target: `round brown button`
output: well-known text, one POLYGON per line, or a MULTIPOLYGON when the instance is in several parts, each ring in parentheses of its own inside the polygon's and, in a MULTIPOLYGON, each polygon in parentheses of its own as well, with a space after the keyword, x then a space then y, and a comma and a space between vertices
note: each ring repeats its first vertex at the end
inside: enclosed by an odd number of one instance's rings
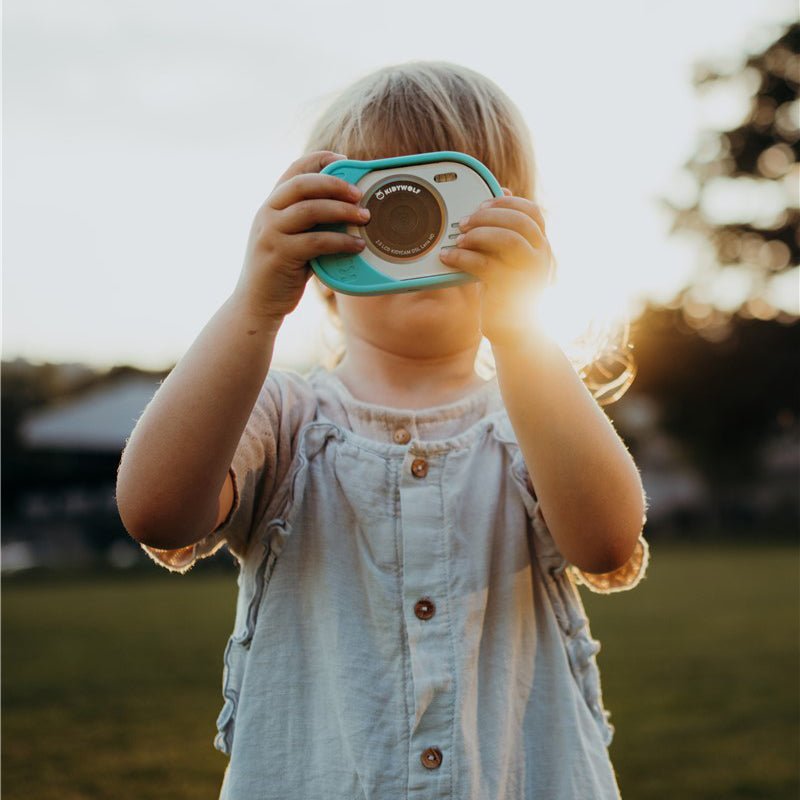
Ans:
POLYGON ((430 619, 435 613, 435 603, 429 598, 421 598, 415 605, 414 610, 417 617, 423 620, 430 619))
POLYGON ((398 444, 406 444, 411 440, 411 435, 407 429, 401 427, 395 430, 393 436, 394 442, 398 444))
POLYGON ((414 476, 418 478, 422 478, 426 476, 428 471, 428 464, 426 460, 421 458, 417 458, 412 462, 411 471, 414 476))
POLYGON ((429 747, 421 753, 421 763, 428 769, 436 769, 441 765, 443 757, 440 749, 436 747, 429 747))

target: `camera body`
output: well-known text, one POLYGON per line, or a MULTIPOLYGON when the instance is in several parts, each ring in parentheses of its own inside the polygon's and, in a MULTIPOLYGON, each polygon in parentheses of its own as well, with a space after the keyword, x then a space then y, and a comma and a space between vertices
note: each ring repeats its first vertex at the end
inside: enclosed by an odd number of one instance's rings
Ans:
POLYGON ((345 159, 329 163, 322 171, 357 185, 364 191, 358 204, 369 209, 372 215, 366 225, 319 225, 317 229, 344 231, 364 239, 366 246, 359 254, 346 253, 320 256, 309 262, 320 280, 335 291, 353 295, 371 295, 402 292, 450 286, 476 280, 474 276, 445 265, 439 258, 441 249, 454 246, 454 240, 459 235, 458 222, 463 216, 473 213, 484 200, 504 194, 497 180, 481 162, 466 154, 449 150, 367 161, 345 159))

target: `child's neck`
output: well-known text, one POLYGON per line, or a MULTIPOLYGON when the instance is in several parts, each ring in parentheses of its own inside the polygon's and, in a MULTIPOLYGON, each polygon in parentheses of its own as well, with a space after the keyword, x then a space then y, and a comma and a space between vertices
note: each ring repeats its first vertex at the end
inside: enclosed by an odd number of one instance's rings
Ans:
POLYGON ((360 401, 395 408, 419 409, 456 402, 486 384, 474 370, 476 346, 444 355, 432 357, 415 357, 388 351, 360 339, 348 341, 345 356, 333 371, 355 398, 360 401))

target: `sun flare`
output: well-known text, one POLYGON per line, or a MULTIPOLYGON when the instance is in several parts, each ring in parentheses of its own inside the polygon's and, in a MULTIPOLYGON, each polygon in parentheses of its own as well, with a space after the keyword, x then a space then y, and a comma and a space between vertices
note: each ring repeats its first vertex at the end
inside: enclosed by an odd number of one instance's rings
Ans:
POLYGON ((615 304, 611 298, 602 298, 591 292, 577 293, 557 284, 546 290, 536 314, 540 326, 562 349, 598 400, 603 404, 613 402, 625 392, 635 378, 635 363, 630 340, 630 311, 615 304))

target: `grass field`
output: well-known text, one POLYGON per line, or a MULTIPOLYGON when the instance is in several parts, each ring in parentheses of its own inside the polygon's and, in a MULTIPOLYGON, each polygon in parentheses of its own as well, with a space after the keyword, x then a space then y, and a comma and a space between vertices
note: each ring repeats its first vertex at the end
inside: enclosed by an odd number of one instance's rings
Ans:
MULTIPOLYGON (((172 575, 154 566, 121 575, 14 576, 3 580, 2 631, 2 792, 4 800, 74 800, 81 798, 192 800, 217 797, 227 759, 211 745, 221 701, 222 651, 232 626, 236 587, 234 571, 222 571, 201 563, 187 576, 172 575)), ((800 666, 798 618, 798 551, 791 546, 655 545, 648 578, 634 591, 602 597, 581 589, 594 636, 603 643, 598 657, 605 701, 616 730, 611 752, 624 800, 775 798, 796 800, 800 794, 800 666)))

